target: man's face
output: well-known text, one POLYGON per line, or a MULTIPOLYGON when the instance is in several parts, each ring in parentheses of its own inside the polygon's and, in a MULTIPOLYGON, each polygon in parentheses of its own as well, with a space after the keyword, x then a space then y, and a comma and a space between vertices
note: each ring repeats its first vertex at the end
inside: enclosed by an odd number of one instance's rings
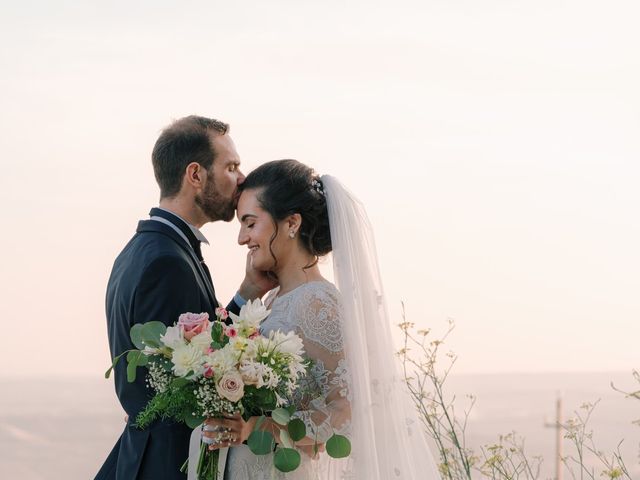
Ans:
POLYGON ((245 177, 239 168, 240 160, 232 140, 228 134, 213 134, 213 146, 216 152, 216 157, 208 172, 207 181, 202 192, 196 196, 195 201, 210 221, 222 220, 227 222, 233 219, 239 196, 238 188, 244 181, 245 177))

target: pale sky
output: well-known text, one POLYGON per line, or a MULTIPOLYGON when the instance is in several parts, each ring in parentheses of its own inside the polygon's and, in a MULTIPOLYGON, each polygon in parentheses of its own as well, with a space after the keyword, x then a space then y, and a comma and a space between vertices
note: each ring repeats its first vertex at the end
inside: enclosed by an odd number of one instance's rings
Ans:
MULTIPOLYGON (((104 312, 104 291, 113 260, 158 198, 149 155, 160 130, 174 118, 195 113, 228 121, 246 172, 267 160, 293 157, 339 178, 365 202, 374 226, 390 311, 400 322, 400 300, 406 302, 409 321, 442 332, 452 317, 458 325, 449 345, 460 356, 457 373, 622 370, 640 367, 637 345, 640 337, 640 231, 636 214, 640 203, 640 35, 638 2, 493 0, 389 2, 355 1, 177 2, 159 1, 3 2, 0 14, 0 147, 1 155, 0 197, 4 210, 0 249, 2 253, 0 318, 5 343, 0 350, 0 375, 101 375, 109 363, 104 312)), ((211 243, 204 253, 212 271, 219 299, 226 303, 242 279, 245 249, 236 245, 237 222, 212 224, 203 228, 211 243)))

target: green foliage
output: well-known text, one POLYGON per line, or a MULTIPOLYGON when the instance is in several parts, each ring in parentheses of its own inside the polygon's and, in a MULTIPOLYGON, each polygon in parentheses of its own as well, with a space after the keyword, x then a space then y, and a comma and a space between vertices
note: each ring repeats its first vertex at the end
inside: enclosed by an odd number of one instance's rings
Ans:
POLYGON ((148 363, 148 356, 142 352, 138 350, 133 350, 128 352, 127 357, 127 379, 130 383, 135 381, 136 377, 136 371, 138 366, 146 366, 148 363))
POLYGON ((328 455, 334 458, 343 458, 349 456, 351 449, 351 444, 348 438, 342 435, 334 434, 326 443, 325 447, 328 455))
POLYGON ((277 469, 282 472, 289 472, 295 470, 299 466, 301 462, 301 458, 300 453, 296 450, 292 448, 279 448, 276 452, 274 456, 274 464, 277 469))
POLYGON ((196 428, 205 421, 205 417, 195 416, 191 413, 186 416, 185 421, 186 424, 189 428, 194 429, 196 428))
POLYGON ((119 361, 124 355, 129 353, 131 351, 126 351, 115 357, 111 365, 104 375, 105 379, 109 378, 112 371, 115 367, 119 361))
POLYGON ((138 415, 136 419, 136 427, 144 429, 148 427, 153 422, 160 419, 165 420, 170 419, 175 421, 187 423, 189 417, 193 418, 191 408, 196 402, 195 395, 193 391, 193 387, 188 384, 179 386, 176 386, 172 383, 166 391, 155 395, 138 415))
POLYGON ((284 426, 285 425, 289 422, 291 415, 287 409, 283 408, 276 408, 272 413, 271 415, 273 420, 280 425, 284 426))
POLYGON ((247 440, 247 444, 250 450, 256 455, 264 455, 272 452, 275 442, 273 435, 269 432, 261 430, 254 430, 250 435, 247 440))
POLYGON ((306 435, 306 426, 303 421, 298 418, 293 418, 295 419, 291 419, 287 425, 287 429, 290 436, 293 441, 299 441, 303 439, 306 435))
POLYGON ((165 324, 161 322, 157 321, 152 321, 144 323, 140 331, 139 337, 141 342, 143 346, 148 346, 154 348, 158 348, 161 346, 160 337, 165 334, 167 328, 165 324))
POLYGON ((139 324, 134 324, 130 331, 130 337, 132 342, 138 350, 144 350, 145 346, 142 341, 142 332, 144 325, 137 323, 139 324))
POLYGON ((261 415, 266 412, 276 409, 277 399, 274 392, 265 388, 259 389, 254 386, 245 386, 245 394, 242 401, 245 408, 245 417, 261 415))
POLYGON ((228 343, 228 338, 224 334, 224 327, 222 323, 215 321, 217 322, 213 322, 211 330, 212 342, 211 346, 217 350, 223 348, 226 343, 228 343))

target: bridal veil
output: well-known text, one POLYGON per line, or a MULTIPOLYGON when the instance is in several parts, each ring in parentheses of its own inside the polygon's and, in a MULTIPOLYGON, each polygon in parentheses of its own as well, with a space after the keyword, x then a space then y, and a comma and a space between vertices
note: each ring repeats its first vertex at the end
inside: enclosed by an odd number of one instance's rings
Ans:
POLYGON ((384 297, 373 233, 363 205, 335 177, 324 175, 321 179, 327 202, 333 251, 333 265, 335 282, 343 297, 344 311, 343 323, 345 352, 351 377, 351 434, 352 452, 347 472, 332 473, 332 478, 348 478, 374 480, 439 480, 439 474, 414 407, 408 396, 393 347, 389 317, 384 297))

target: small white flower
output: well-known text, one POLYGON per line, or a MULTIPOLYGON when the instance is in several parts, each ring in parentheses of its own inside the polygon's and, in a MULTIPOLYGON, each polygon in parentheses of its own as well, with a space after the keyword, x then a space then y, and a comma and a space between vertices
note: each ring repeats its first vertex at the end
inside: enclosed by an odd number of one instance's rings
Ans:
POLYGON ((184 346, 185 344, 183 333, 180 327, 176 326, 167 327, 165 334, 159 337, 163 344, 172 349, 175 349, 180 346, 184 346))
POLYGON ((276 407, 279 407, 285 405, 287 402, 287 400, 279 395, 277 392, 274 392, 276 397, 276 407))

